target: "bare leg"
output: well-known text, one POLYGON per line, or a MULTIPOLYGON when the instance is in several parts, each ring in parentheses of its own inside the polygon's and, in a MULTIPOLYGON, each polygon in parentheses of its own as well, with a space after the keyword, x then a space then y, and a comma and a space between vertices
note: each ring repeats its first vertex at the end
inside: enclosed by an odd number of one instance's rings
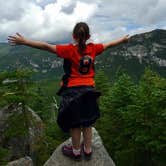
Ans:
POLYGON ((81 132, 81 128, 72 128, 71 131, 72 142, 73 148, 77 150, 80 149, 80 142, 81 132))
POLYGON ((84 145, 87 153, 90 153, 91 151, 92 137, 92 127, 84 127, 83 129, 83 133, 84 145))

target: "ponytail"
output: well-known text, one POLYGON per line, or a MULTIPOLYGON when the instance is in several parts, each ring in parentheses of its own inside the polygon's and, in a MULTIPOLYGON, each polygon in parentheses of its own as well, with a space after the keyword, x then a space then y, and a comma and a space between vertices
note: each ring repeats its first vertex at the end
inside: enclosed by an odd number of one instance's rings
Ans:
POLYGON ((78 41, 78 52, 81 54, 83 54, 83 52, 86 48, 86 42, 90 35, 89 34, 89 28, 87 24, 82 22, 79 23, 78 22, 74 28, 73 33, 74 38, 78 41))

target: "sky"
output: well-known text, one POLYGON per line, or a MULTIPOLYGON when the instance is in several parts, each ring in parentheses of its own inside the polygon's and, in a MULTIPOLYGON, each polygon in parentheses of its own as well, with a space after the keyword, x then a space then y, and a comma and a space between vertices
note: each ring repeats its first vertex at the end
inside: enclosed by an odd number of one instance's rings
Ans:
POLYGON ((96 42, 108 42, 128 34, 131 36, 135 34, 147 32, 156 29, 166 29, 166 0, 98 0, 18 0, 0 0, 0 42, 5 42, 8 35, 13 35, 17 32, 28 38, 36 40, 40 40, 50 42, 59 43, 72 42, 72 32, 74 25, 78 22, 87 22, 90 28, 91 41, 96 42))

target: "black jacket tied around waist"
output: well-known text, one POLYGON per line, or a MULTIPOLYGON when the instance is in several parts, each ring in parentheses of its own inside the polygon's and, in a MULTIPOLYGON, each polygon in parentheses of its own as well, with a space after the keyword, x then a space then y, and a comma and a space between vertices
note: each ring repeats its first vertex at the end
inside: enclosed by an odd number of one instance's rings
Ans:
POLYGON ((99 107, 97 101, 98 98, 100 97, 101 93, 91 86, 78 86, 76 87, 64 88, 62 92, 61 90, 60 96, 62 96, 59 109, 58 111, 58 115, 57 122, 60 127, 64 132, 68 132, 70 128, 79 127, 87 127, 93 124, 100 116, 99 107))

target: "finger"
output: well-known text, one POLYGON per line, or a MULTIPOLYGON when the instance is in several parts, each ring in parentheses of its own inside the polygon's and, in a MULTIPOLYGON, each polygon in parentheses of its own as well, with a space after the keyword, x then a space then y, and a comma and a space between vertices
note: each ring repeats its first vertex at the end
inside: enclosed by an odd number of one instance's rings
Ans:
POLYGON ((12 40, 8 40, 8 43, 16 43, 16 41, 12 40))
POLYGON ((7 40, 10 42, 10 41, 13 42, 17 42, 15 41, 17 40, 13 39, 8 38, 7 40))
POLYGON ((6 40, 15 41, 17 40, 13 38, 9 38, 6 40))
POLYGON ((128 35, 125 36, 126 40, 127 40, 131 37, 128 35))
POLYGON ((9 39, 16 39, 16 37, 14 36, 8 36, 9 39))
POLYGON ((17 36, 22 37, 22 35, 21 34, 17 32, 16 35, 19 35, 17 36))
POLYGON ((8 39, 8 42, 15 42, 16 44, 16 40, 14 40, 8 39))
POLYGON ((125 38, 128 39, 129 37, 129 35, 126 35, 125 38))

